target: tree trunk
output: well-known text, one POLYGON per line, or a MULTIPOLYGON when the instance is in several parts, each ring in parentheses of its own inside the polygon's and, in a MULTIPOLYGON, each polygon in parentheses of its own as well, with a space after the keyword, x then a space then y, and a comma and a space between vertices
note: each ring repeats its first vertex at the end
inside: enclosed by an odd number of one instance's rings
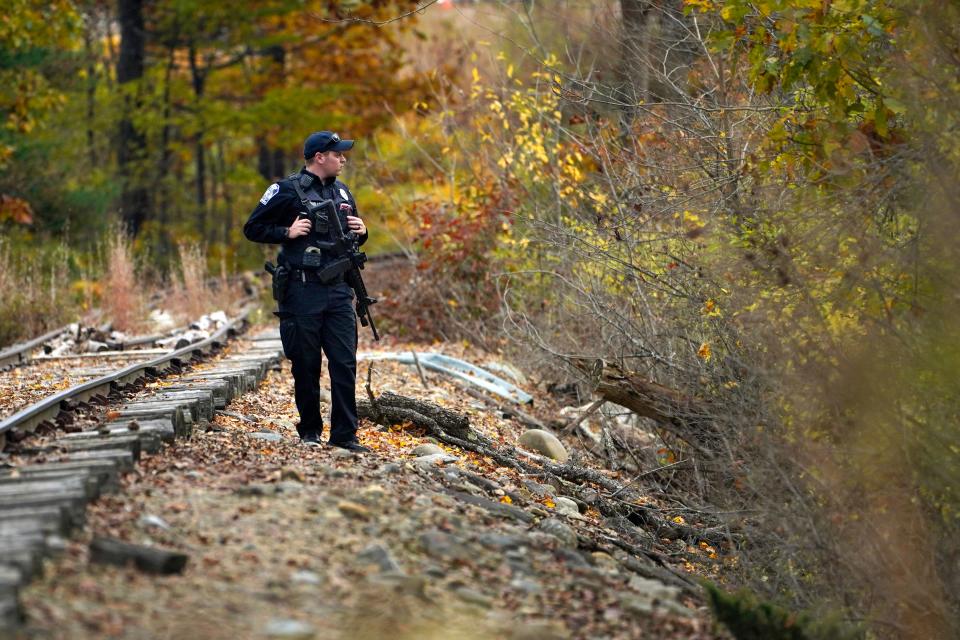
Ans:
POLYGON ((652 0, 621 0, 622 34, 620 45, 620 57, 618 75, 617 98, 624 103, 624 111, 633 114, 632 105, 649 100, 650 64, 650 50, 651 44, 650 23, 656 18, 652 0))
POLYGON ((218 141, 217 146, 219 163, 220 185, 222 192, 225 206, 225 210, 223 234, 223 242, 225 247, 229 247, 231 243, 234 224, 233 198, 230 192, 227 180, 227 171, 225 155, 225 149, 222 141, 218 141))
MULTIPOLYGON (((288 170, 285 161, 285 155, 282 149, 271 146, 265 136, 258 136, 257 140, 258 148, 258 171, 266 181, 274 182, 285 176, 288 170)), ((285 61, 285 50, 281 45, 268 47, 264 52, 265 68, 264 73, 269 76, 278 77, 284 75, 285 61)))
POLYGON ((690 63, 695 44, 688 29, 688 19, 683 13, 681 0, 621 0, 622 35, 620 45, 620 56, 614 97, 622 102, 625 119, 632 122, 638 104, 676 99, 684 84, 686 76, 685 69, 690 63))
POLYGON ((116 71, 118 85, 123 93, 123 113, 119 125, 118 154, 118 171, 123 183, 120 212, 128 234, 137 235, 146 219, 149 206, 148 193, 143 183, 142 167, 138 166, 146 146, 145 135, 134 126, 131 115, 140 105, 138 88, 131 90, 126 85, 139 81, 144 75, 146 39, 143 12, 143 0, 118 0, 118 19, 121 39, 116 71))
POLYGON ((191 43, 189 50, 189 60, 191 71, 198 122, 198 130, 194 138, 195 156, 195 187, 196 201, 200 224, 200 233, 202 240, 207 241, 207 213, 206 170, 206 153, 203 140, 204 122, 200 115, 205 88, 206 71, 199 67, 195 43, 191 43))
POLYGON ((92 25, 88 24, 84 31, 84 54, 87 60, 86 70, 87 74, 86 99, 86 132, 88 161, 91 166, 97 166, 97 153, 95 128, 95 98, 97 75, 92 43, 92 25))
POLYGON ((168 58, 164 78, 163 101, 163 125, 161 135, 160 161, 157 173, 155 191, 158 201, 157 206, 159 226, 161 230, 159 251, 161 259, 165 259, 172 254, 172 244, 169 237, 170 193, 167 186, 166 180, 170 173, 173 156, 171 148, 172 124, 171 126, 172 106, 171 84, 175 61, 176 47, 171 41, 168 45, 168 58))

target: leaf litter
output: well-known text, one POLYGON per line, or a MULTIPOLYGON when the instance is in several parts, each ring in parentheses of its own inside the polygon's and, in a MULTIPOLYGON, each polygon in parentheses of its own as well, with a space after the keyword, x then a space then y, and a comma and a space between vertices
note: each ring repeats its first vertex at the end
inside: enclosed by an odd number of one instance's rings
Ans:
MULTIPOLYGON (((413 449, 430 441, 407 423, 384 428, 362 420, 358 436, 374 453, 360 456, 332 448, 308 449, 298 443, 289 363, 271 373, 258 390, 238 398, 204 430, 144 458, 135 471, 123 477, 121 492, 103 497, 88 507, 87 525, 21 594, 29 618, 20 638, 219 638, 304 637, 321 639, 410 638, 723 638, 695 598, 651 597, 650 585, 629 568, 625 553, 573 549, 538 528, 538 521, 560 519, 570 527, 604 527, 597 509, 586 510, 578 522, 554 513, 556 495, 533 496, 519 473, 484 456, 439 443, 457 462, 424 466, 414 461, 413 449), (89 564, 87 547, 94 534, 185 552, 191 557, 183 575, 158 578, 127 569, 89 564), (467 494, 529 513, 520 520, 463 500, 467 494), (282 435, 282 441, 266 443, 249 434, 267 431, 282 435)), ((391 390, 469 414, 471 427, 500 443, 516 443, 524 427, 499 417, 448 380, 429 375, 426 390, 415 368, 380 360, 371 375, 375 393, 391 390)), ((677 554, 677 565, 700 571, 710 567, 690 561, 717 554, 715 548, 690 546, 677 554)), ((486 356, 468 345, 455 344, 450 355, 482 363, 486 356)), ((360 362, 357 395, 363 397, 368 363, 360 362)))

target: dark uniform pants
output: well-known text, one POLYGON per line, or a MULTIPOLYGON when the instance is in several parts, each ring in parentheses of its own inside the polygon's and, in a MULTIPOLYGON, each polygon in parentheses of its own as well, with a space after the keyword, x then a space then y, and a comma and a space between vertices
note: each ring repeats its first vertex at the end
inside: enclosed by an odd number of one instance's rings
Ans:
POLYGON ((320 378, 323 354, 327 356, 329 374, 331 381, 331 430, 329 441, 337 444, 356 440, 357 416, 355 392, 356 377, 357 321, 352 302, 352 292, 347 285, 322 285, 310 282, 305 283, 291 282, 290 289, 281 306, 280 334, 285 356, 291 360, 295 386, 295 399, 300 417, 298 431, 302 437, 322 435, 323 423, 320 411, 320 378))

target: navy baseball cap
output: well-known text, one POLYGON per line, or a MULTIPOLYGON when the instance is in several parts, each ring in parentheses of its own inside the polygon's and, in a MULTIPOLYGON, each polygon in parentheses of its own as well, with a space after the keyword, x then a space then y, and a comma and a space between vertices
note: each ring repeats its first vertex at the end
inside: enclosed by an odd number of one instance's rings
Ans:
POLYGON ((318 152, 337 151, 345 151, 353 148, 354 140, 342 140, 339 135, 333 132, 327 131, 320 131, 311 134, 305 141, 304 146, 304 157, 308 159, 312 157, 318 152))

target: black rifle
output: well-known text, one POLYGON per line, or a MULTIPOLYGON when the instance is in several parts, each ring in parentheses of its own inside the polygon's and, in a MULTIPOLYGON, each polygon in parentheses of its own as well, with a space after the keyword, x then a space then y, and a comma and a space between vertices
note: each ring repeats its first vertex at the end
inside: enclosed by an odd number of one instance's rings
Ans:
POLYGON ((359 251, 358 238, 352 231, 345 232, 341 224, 339 216, 332 200, 325 200, 316 205, 310 206, 308 212, 312 224, 326 222, 332 232, 333 242, 318 242, 319 247, 333 257, 332 261, 317 272, 321 281, 330 282, 342 275, 345 281, 356 293, 356 312, 363 327, 370 326, 375 340, 380 339, 369 307, 379 301, 369 296, 360 272, 363 268, 367 258, 364 252, 359 251))

